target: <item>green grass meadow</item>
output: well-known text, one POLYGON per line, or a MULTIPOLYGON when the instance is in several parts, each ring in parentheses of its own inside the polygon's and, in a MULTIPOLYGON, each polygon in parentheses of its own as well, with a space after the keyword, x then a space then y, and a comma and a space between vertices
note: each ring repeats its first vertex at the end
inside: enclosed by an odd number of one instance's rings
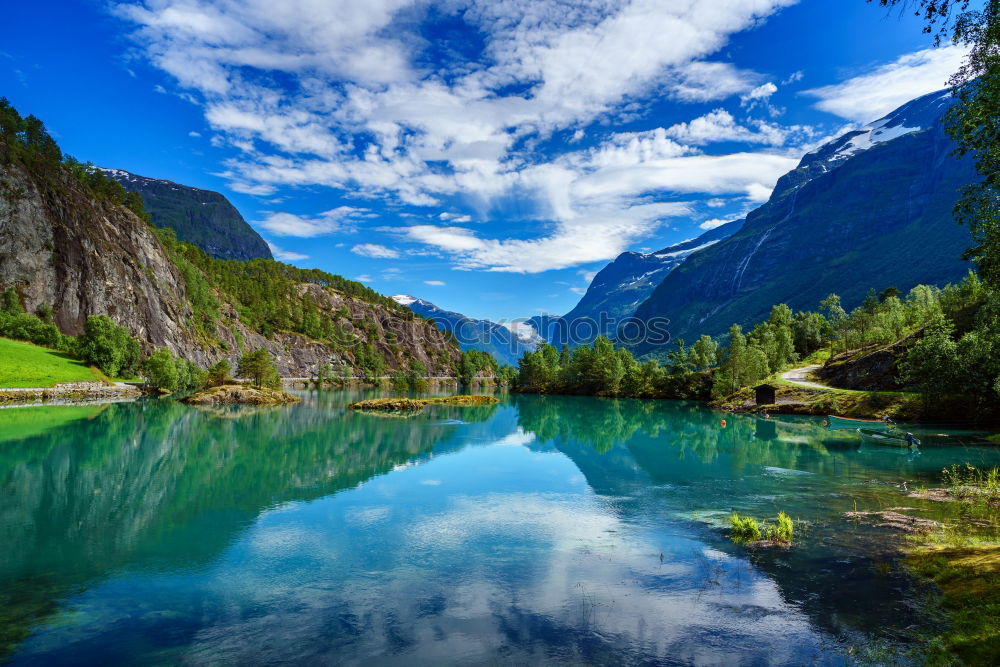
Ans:
POLYGON ((100 371, 57 351, 27 343, 0 338, 0 388, 49 388, 59 383, 100 381, 106 379, 100 371))

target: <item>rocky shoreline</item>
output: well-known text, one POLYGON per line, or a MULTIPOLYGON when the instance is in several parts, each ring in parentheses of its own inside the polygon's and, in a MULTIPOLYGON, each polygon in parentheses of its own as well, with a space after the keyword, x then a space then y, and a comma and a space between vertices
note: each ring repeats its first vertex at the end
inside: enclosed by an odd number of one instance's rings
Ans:
POLYGON ((0 388, 0 404, 28 403, 41 402, 48 404, 55 402, 67 402, 93 400, 105 400, 122 401, 133 400, 144 395, 142 389, 136 385, 125 383, 82 382, 58 384, 49 388, 0 388))

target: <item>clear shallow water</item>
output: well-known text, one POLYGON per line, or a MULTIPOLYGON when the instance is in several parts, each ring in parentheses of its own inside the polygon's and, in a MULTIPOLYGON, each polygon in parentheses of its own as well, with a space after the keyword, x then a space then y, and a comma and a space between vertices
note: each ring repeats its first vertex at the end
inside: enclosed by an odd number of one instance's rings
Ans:
POLYGON ((515 396, 489 408, 433 407, 410 419, 351 413, 343 407, 359 394, 343 391, 304 394, 304 403, 288 408, 198 410, 166 401, 81 408, 0 409, 0 654, 16 664, 334 663, 339 664, 840 664, 846 646, 873 637, 903 644, 934 620, 923 611, 922 593, 893 562, 882 531, 843 520, 843 511, 906 505, 933 517, 949 508, 905 497, 899 483, 935 485, 941 468, 952 463, 1000 465, 1000 448, 977 446, 971 434, 921 432, 921 455, 860 445, 852 432, 828 432, 813 418, 766 420, 711 412, 691 403, 515 396), (732 509, 766 518, 784 510, 810 525, 791 550, 749 552, 727 540, 723 526, 732 509))

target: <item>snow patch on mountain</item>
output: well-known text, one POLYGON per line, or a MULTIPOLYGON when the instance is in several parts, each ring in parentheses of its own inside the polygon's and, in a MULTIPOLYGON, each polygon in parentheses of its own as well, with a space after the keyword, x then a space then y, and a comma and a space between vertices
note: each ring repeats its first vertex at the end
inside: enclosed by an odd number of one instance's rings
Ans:
MULTIPOLYGON (((677 258, 686 256, 704 248, 706 248, 720 241, 718 240, 712 240, 692 248, 688 248, 680 250, 667 252, 662 251, 651 255, 653 257, 661 259, 677 258)), ((694 239, 689 239, 680 243, 686 243, 694 239)))
POLYGON ((538 333, 534 326, 528 322, 522 321, 513 321, 500 324, 509 330, 521 342, 527 346, 536 346, 545 341, 538 333))
POLYGON ((408 306, 418 301, 415 297, 403 294, 392 295, 391 297, 395 302, 403 306, 408 306))

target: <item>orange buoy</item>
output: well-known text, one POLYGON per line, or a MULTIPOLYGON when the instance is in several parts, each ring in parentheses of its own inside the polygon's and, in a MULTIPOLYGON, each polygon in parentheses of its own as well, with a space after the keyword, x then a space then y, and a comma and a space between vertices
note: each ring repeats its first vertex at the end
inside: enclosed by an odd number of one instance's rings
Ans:
POLYGON ((825 419, 823 419, 821 423, 822 425, 826 426, 828 425, 828 421, 825 419))
POLYGON ((721 427, 725 428, 727 424, 726 420, 722 419, 720 423, 721 427))

